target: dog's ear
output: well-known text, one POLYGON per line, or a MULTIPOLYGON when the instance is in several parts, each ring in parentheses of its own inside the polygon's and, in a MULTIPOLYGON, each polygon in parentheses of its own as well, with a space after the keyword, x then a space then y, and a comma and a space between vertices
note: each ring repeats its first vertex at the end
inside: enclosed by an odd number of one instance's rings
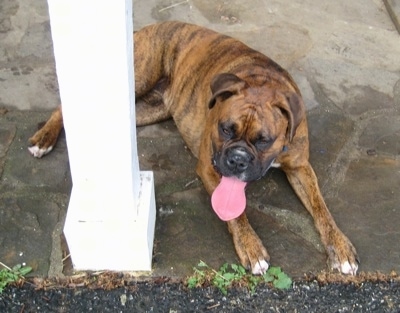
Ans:
POLYGON ((247 84, 245 81, 233 74, 227 73, 222 73, 214 77, 211 83, 212 96, 209 102, 209 109, 213 108, 218 98, 219 100, 225 100, 232 96, 240 93, 240 92, 247 84))
POLYGON ((284 99, 285 100, 281 99, 274 104, 282 110, 288 118, 288 131, 289 141, 293 141, 292 140, 295 134, 297 128, 301 122, 305 117, 305 109, 303 101, 301 96, 293 91, 289 93, 283 94, 284 99))

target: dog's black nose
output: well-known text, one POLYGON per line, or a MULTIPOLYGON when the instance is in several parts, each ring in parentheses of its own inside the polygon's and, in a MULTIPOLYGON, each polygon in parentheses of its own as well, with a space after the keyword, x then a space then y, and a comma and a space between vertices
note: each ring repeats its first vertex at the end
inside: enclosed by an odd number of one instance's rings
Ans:
POLYGON ((250 155, 244 148, 240 147, 239 148, 233 149, 228 153, 226 161, 227 166, 232 172, 236 172, 240 173, 245 171, 248 167, 251 160, 251 156, 250 155))

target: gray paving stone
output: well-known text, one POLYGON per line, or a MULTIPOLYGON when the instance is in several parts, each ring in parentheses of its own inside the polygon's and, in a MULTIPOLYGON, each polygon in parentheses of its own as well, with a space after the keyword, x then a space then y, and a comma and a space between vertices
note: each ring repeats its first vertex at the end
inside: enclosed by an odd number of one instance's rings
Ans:
POLYGON ((395 26, 399 33, 400 35, 400 1, 396 0, 384 0, 383 3, 384 1, 387 10, 395 26))
POLYGON ((32 190, 28 193, 12 192, 3 193, 0 197, 0 244, 1 248, 0 257, 3 263, 12 265, 25 263, 33 268, 35 275, 43 276, 47 276, 51 263, 50 257, 53 249, 61 249, 53 246, 52 234, 61 214, 64 215, 66 211, 65 200, 63 208, 53 200, 49 194, 40 192, 34 193, 32 190))
MULTIPOLYGON (((134 1, 134 23, 136 29, 153 22, 172 19, 196 23, 236 37, 273 58, 288 69, 300 86, 307 106, 311 146, 310 156, 328 205, 339 226, 356 245, 361 261, 360 271, 399 271, 400 255, 398 250, 400 215, 398 211, 400 200, 398 189, 400 173, 400 53, 399 36, 381 1, 328 1, 194 0, 174 5, 161 0, 134 1)), ((70 174, 65 136, 61 137, 53 152, 41 160, 33 159, 26 150, 27 140, 35 130, 37 123, 46 119, 51 109, 60 103, 46 1, 0 0, 0 261, 11 266, 22 261, 35 268, 35 275, 62 276, 65 248, 61 235, 72 184, 70 174)), ((153 270, 151 275, 184 276, 201 260, 216 268, 226 262, 238 262, 230 236, 225 226, 212 211, 209 198, 195 172, 196 160, 185 145, 171 120, 161 124, 138 128, 139 157, 142 170, 154 170, 156 190, 157 214, 153 270)), ((270 253, 272 264, 280 266, 292 276, 300 277, 307 272, 315 272, 326 269, 326 257, 312 220, 295 195, 282 172, 274 168, 263 179, 248 186, 249 219, 270 253)), ((389 1, 394 7, 398 1, 389 1)))

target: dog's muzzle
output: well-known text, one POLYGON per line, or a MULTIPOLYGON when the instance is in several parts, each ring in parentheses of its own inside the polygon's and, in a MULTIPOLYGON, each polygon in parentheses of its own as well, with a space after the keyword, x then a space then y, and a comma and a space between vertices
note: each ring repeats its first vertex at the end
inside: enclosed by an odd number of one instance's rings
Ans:
POLYGON ((250 164, 253 160, 255 158, 251 154, 247 152, 245 148, 241 147, 235 147, 237 148, 232 148, 227 151, 226 156, 225 162, 227 167, 231 173, 235 174, 239 174, 247 170, 250 164))

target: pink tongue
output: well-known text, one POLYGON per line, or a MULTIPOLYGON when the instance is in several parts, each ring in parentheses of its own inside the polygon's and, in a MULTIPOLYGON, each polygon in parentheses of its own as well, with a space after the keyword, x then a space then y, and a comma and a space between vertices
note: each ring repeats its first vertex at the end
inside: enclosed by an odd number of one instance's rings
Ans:
POLYGON ((220 219, 224 221, 228 221, 233 219, 239 216, 244 212, 246 205, 245 189, 246 183, 234 177, 226 177, 222 176, 220 183, 214 191, 211 198, 212 206, 214 210, 220 219))

